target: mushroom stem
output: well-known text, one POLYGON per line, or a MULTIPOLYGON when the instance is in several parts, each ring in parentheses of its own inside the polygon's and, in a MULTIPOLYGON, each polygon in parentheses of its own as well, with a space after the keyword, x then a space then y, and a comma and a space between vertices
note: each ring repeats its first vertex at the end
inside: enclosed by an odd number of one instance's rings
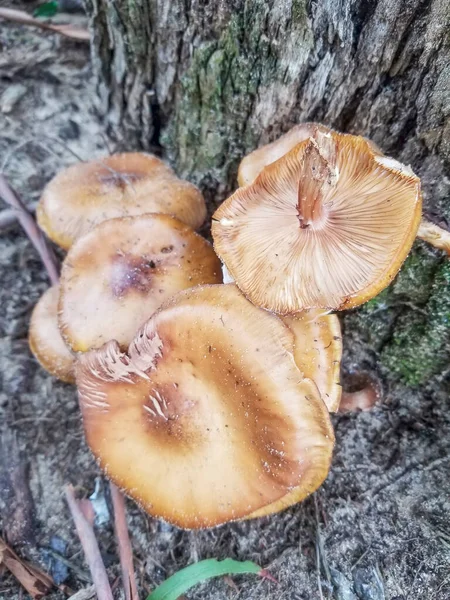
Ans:
POLYGON ((329 188, 335 185, 337 180, 336 161, 336 148, 334 142, 330 136, 317 131, 315 137, 310 137, 304 156, 304 167, 299 181, 297 210, 301 228, 305 229, 314 223, 318 224, 325 215, 324 204, 324 198, 329 188))
POLYGON ((341 400, 338 411, 340 413, 362 411, 367 411, 371 409, 379 398, 379 395, 375 389, 370 385, 361 390, 354 392, 342 392, 341 400))
POLYGON ((114 483, 110 482, 110 487, 111 495, 114 511, 114 521, 115 531, 119 552, 120 561, 122 573, 122 582, 125 592, 125 600, 139 600, 134 570, 132 549, 127 527, 125 503, 123 495, 114 483))
POLYGON ((446 251, 450 256, 450 231, 442 228, 422 217, 417 236, 418 237, 430 244, 436 248, 446 251))
POLYGON ((314 194, 305 193, 305 188, 304 183, 302 180, 299 184, 298 193, 298 202, 297 207, 299 220, 301 229, 306 229, 321 217, 323 212, 320 191, 314 194))
POLYGON ((0 195, 6 203, 12 207, 17 213, 17 217, 26 234, 37 250, 46 269, 53 286, 59 282, 59 278, 57 265, 58 263, 56 257, 44 237, 31 214, 28 211, 26 207, 15 191, 11 187, 2 173, 0 173, 0 195))
POLYGON ((76 529, 90 570, 97 594, 98 600, 113 600, 113 596, 105 568, 93 530, 80 508, 79 503, 75 497, 74 490, 72 485, 68 485, 65 490, 66 497, 72 517, 75 523, 76 529))

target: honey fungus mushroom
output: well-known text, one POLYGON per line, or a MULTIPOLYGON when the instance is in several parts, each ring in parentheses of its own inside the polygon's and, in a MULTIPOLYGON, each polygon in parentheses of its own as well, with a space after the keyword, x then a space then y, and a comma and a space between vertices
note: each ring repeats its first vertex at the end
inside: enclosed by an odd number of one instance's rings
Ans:
POLYGON ((164 301, 178 291, 201 284, 222 282, 220 262, 209 243, 188 226, 167 215, 151 214, 137 217, 129 217, 105 221, 75 242, 63 263, 60 286, 59 323, 63 337, 72 350, 82 352, 99 347, 108 340, 115 339, 125 349, 131 341, 137 330, 160 306, 164 301))
POLYGON ((330 412, 336 412, 339 408, 342 391, 340 383, 340 366, 342 355, 342 340, 340 323, 336 314, 326 314, 321 310, 310 310, 290 316, 282 317, 283 322, 289 327, 294 334, 294 360, 304 376, 314 381, 317 386, 323 400, 330 412))
MULTIPOLYGON (((274 162, 286 154, 298 144, 319 131, 323 133, 331 133, 331 129, 317 123, 303 123, 293 127, 287 132, 274 141, 258 148, 243 158, 238 168, 238 183, 240 187, 251 184, 265 167, 274 162)), ((443 250, 450 256, 450 231, 426 219, 422 218, 417 234, 417 237, 438 249, 443 250)), ((370 146, 374 154, 379 156, 378 160, 385 163, 387 167, 414 175, 410 168, 396 160, 385 156, 379 146, 371 140, 364 138, 370 146)))
POLYGON ((251 184, 256 178, 265 166, 274 162, 283 156, 295 147, 295 146, 313 136, 318 129, 326 133, 328 129, 321 125, 316 123, 304 123, 292 127, 288 132, 281 136, 275 141, 258 148, 243 158, 239 166, 238 173, 238 182, 239 186, 243 186, 251 184))
POLYGON ((48 183, 43 192, 37 210, 38 223, 48 237, 64 249, 68 249, 77 238, 87 232, 99 223, 109 219, 151 213, 160 213, 172 215, 195 229, 200 227, 206 217, 206 206, 200 190, 192 184, 178 178, 169 166, 153 155, 141 153, 122 153, 87 162, 73 165, 60 172, 48 183))
POLYGON ((312 381, 303 378, 293 359, 294 335, 277 316, 253 307, 233 284, 198 287, 179 293, 151 318, 137 334, 126 353, 122 353, 116 341, 109 342, 100 349, 81 355, 77 364, 77 384, 87 441, 108 476, 153 515, 184 528, 202 528, 248 517, 270 505, 273 513, 287 505, 279 502, 295 489, 297 502, 314 491, 324 481, 329 469, 334 439, 328 411, 312 381))
POLYGON ((42 367, 48 372, 57 378, 68 383, 75 383, 74 360, 74 356, 66 345, 61 335, 58 325, 58 317, 57 313, 59 296, 59 285, 54 285, 43 294, 33 310, 30 322, 29 335, 29 344, 32 352, 42 367))
POLYGON ((216 251, 237 285, 255 305, 283 314, 289 314, 311 308, 342 310, 359 305, 376 295, 393 279, 410 250, 418 229, 421 217, 420 181, 410 170, 399 170, 386 157, 380 156, 364 138, 316 129, 315 133, 276 161, 265 167, 252 184, 239 189, 220 206, 213 217, 212 232, 216 251))

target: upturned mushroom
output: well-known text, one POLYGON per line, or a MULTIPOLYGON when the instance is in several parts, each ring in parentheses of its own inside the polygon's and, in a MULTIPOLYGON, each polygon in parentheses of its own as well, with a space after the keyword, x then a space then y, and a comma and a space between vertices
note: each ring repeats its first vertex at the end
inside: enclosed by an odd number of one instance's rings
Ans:
POLYGON ((110 339, 116 339, 122 348, 126 348, 133 338, 138 328, 171 296, 178 291, 201 284, 222 282, 220 263, 209 243, 188 226, 170 216, 158 214, 149 214, 136 217, 127 217, 105 221, 77 240, 68 253, 63 265, 60 284, 59 325, 65 341, 73 351, 82 352, 98 347, 110 339))
MULTIPOLYGON (((293 127, 286 133, 274 141, 258 148, 243 158, 238 168, 238 183, 240 187, 251 184, 265 167, 274 162, 286 154, 301 142, 314 135, 317 130, 326 133, 331 133, 330 129, 317 123, 303 123, 293 127)), ((430 221, 423 217, 417 233, 417 237, 438 249, 443 250, 450 255, 450 230, 430 221)), ((379 146, 371 140, 364 138, 371 147, 374 154, 384 158, 387 166, 413 175, 412 170, 407 166, 394 159, 385 156, 379 146)))
POLYGON ((304 378, 294 361, 294 337, 292 332, 277 316, 256 308, 232 285, 202 286, 179 293, 149 320, 137 334, 125 354, 114 340, 94 351, 81 355, 77 364, 77 383, 87 441, 107 475, 151 514, 184 528, 200 528, 277 511, 313 492, 323 481, 329 470, 334 437, 327 410, 314 383, 304 378))
POLYGON ((343 310, 359 305, 376 295, 393 279, 410 250, 417 233, 421 217, 420 179, 407 169, 398 169, 398 163, 378 154, 364 138, 317 129, 313 134, 279 159, 265 167, 253 183, 238 190, 220 206, 213 217, 212 231, 215 249, 233 279, 246 296, 256 305, 285 315, 312 308, 343 310))
POLYGON ((75 379, 74 364, 75 358, 65 343, 61 335, 58 325, 58 318, 57 311, 59 296, 59 285, 54 285, 43 294, 33 310, 30 322, 29 333, 29 344, 32 352, 42 367, 48 372, 57 378, 68 383, 74 383, 75 379))
POLYGON ((90 230, 96 225, 108 219, 152 213, 160 213, 172 215, 195 229, 200 227, 206 217, 206 206, 200 190, 189 182, 179 179, 168 165, 153 155, 140 153, 125 153, 110 156, 84 163, 75 164, 58 173, 45 187, 37 208, 38 223, 49 238, 64 249, 68 249, 77 238, 90 230))

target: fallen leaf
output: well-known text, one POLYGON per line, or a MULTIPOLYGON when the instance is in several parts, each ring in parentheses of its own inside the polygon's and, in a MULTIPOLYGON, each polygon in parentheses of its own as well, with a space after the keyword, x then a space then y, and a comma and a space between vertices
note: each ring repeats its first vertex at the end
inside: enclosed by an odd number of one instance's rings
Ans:
POLYGON ((18 555, 0 537, 0 564, 7 568, 12 574, 35 600, 39 600, 47 594, 54 585, 52 579, 46 574, 39 569, 20 559, 18 555))

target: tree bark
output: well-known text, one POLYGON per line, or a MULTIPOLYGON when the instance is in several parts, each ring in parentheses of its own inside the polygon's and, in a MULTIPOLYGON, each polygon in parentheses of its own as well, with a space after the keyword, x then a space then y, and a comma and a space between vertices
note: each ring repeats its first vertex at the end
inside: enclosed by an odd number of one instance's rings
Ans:
MULTIPOLYGON (((212 209, 234 188, 238 161, 255 147, 272 140, 298 122, 318 121, 340 130, 368 136, 387 153, 408 164, 422 177, 425 215, 446 227, 450 222, 450 6, 447 0, 185 0, 86 0, 93 32, 93 54, 102 109, 110 128, 124 147, 161 151, 174 165, 179 174, 202 186, 212 209)), ((379 358, 386 375, 402 379, 410 385, 426 384, 432 376, 442 372, 450 359, 450 270, 445 256, 418 243, 396 282, 378 298, 344 318, 350 341, 349 360, 361 361, 361 355, 374 369, 379 358)))

